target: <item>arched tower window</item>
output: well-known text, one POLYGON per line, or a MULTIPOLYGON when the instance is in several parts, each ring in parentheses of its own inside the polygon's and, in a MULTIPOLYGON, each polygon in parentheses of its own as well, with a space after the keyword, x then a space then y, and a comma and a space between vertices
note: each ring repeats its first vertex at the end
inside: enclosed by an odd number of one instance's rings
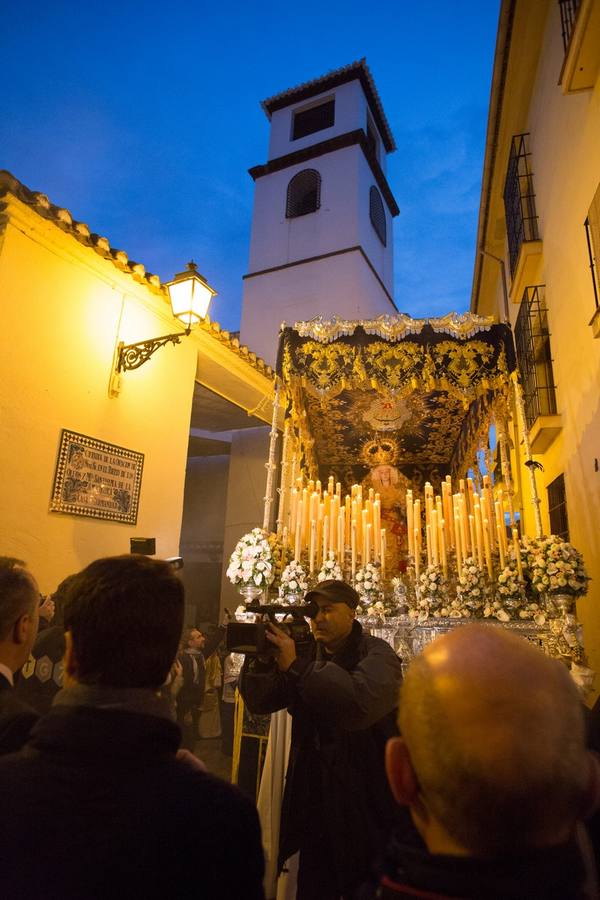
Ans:
POLYGON ((383 202, 380 194, 376 187, 372 186, 370 189, 370 220, 382 244, 385 246, 387 241, 386 234, 386 220, 383 202))
POLYGON ((290 181, 287 189, 286 218, 292 218, 302 216, 314 212, 320 208, 320 201, 321 179, 320 175, 315 169, 306 169, 296 174, 290 181))

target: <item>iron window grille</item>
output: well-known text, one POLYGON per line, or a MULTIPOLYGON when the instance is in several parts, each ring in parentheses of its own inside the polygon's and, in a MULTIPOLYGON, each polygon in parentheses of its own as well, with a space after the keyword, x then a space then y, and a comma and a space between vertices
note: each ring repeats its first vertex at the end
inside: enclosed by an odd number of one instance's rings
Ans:
POLYGON ((592 280, 596 310, 599 306, 600 284, 600 184, 599 184, 589 209, 588 216, 584 223, 586 235, 590 269, 592 280))
POLYGON ((556 414, 557 408, 548 323, 547 310, 545 302, 545 285, 526 286, 515 326, 515 340, 519 370, 524 394, 525 416, 528 428, 532 427, 538 417, 556 414))
POLYGON ((286 212, 286 218, 296 218, 317 211, 320 207, 321 176, 315 169, 306 169, 296 174, 290 181, 287 189, 286 212))
POLYGON ((292 140, 296 140, 334 125, 335 115, 335 103, 334 98, 314 106, 294 113, 293 117, 292 140))
POLYGON ((527 146, 527 139, 530 135, 526 134, 513 135, 504 190, 504 201, 511 272, 514 276, 522 244, 526 241, 534 241, 539 239, 538 222, 536 211, 533 177, 530 166, 531 156, 527 146))
POLYGON ((581 0, 559 0, 559 4, 561 20, 562 36, 565 54, 567 52, 581 2, 581 0))
POLYGON ((565 541, 569 541, 569 530, 565 486, 564 475, 561 474, 547 486, 550 528, 550 533, 562 537, 565 541))
POLYGON ((376 187, 371 186, 369 199, 370 203, 370 219, 374 229, 383 245, 386 246, 387 242, 387 237, 385 211, 381 195, 376 187))

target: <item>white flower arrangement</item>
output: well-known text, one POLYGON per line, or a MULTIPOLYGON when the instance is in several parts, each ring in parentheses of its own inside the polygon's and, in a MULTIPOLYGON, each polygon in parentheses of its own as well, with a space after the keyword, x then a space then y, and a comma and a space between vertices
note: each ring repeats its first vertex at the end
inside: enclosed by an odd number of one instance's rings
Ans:
POLYGON ((486 603, 483 613, 484 617, 494 617, 503 622, 519 617, 520 610, 524 607, 525 602, 524 583, 519 580, 515 561, 510 561, 499 574, 495 587, 495 595, 486 603))
POLYGON ((370 562, 356 571, 354 579, 354 586, 361 598, 361 602, 370 607, 383 601, 384 597, 383 591, 381 585, 380 564, 370 562))
POLYGON ((544 594, 550 595, 565 594, 577 597, 587 593, 589 579, 587 575, 581 554, 569 543, 554 534, 546 538, 523 538, 523 546, 528 580, 534 597, 544 594))
POLYGON ((320 582, 328 580, 343 580, 343 575, 342 570, 338 562, 337 557, 334 551, 329 550, 320 570, 317 576, 317 581, 320 582))
POLYGON ((416 606, 409 611, 409 616, 422 621, 432 616, 437 617, 449 615, 447 592, 447 583, 442 566, 433 564, 426 567, 419 575, 418 588, 415 594, 416 606))
POLYGON ((486 603, 488 588, 485 575, 474 557, 466 557, 463 562, 462 572, 457 581, 457 594, 455 603, 453 604, 454 614, 459 616, 468 617, 473 616, 478 617, 482 616, 486 603))
POLYGON ((272 584, 276 574, 276 560, 274 554, 274 543, 269 533, 259 528, 255 528, 250 532, 244 535, 238 542, 231 556, 226 574, 233 585, 252 585, 263 588, 272 584))
POLYGON ((308 585, 307 576, 304 567, 296 560, 292 560, 285 568, 282 573, 280 582, 279 593, 280 598, 285 600, 292 596, 300 594, 304 595, 308 589, 308 585))

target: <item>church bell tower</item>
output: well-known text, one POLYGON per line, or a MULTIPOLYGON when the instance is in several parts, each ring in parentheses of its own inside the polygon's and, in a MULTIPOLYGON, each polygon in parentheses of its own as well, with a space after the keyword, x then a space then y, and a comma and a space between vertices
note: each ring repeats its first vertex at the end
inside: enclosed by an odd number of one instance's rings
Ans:
POLYGON ((319 316, 363 319, 396 312, 393 296, 393 219, 399 211, 386 178, 386 158, 396 147, 368 66, 364 59, 263 101, 262 106, 271 124, 268 161, 249 170, 255 185, 249 268, 244 278, 241 341, 267 361, 274 364, 280 325, 319 316))

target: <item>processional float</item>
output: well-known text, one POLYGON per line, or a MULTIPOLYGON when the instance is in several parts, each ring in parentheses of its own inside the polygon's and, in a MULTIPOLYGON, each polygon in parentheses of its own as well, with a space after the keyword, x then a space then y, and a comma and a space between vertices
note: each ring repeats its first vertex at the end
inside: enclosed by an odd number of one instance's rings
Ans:
POLYGON ((263 524, 239 540, 227 572, 247 601, 264 602, 269 594, 283 604, 296 604, 313 582, 336 576, 351 582, 360 594, 363 624, 389 640, 407 661, 430 639, 468 620, 481 619, 499 623, 539 643, 548 654, 563 659, 582 688, 589 689, 593 675, 587 667, 574 601, 588 589, 581 555, 561 537, 543 535, 539 498, 510 326, 467 313, 420 320, 402 314, 361 321, 316 319, 281 328, 263 524), (519 419, 535 532, 525 535, 517 502, 522 502, 522 491, 515 492, 511 454, 518 440, 515 422, 519 419), (278 420, 282 408, 284 419, 280 466, 277 462, 278 420))

